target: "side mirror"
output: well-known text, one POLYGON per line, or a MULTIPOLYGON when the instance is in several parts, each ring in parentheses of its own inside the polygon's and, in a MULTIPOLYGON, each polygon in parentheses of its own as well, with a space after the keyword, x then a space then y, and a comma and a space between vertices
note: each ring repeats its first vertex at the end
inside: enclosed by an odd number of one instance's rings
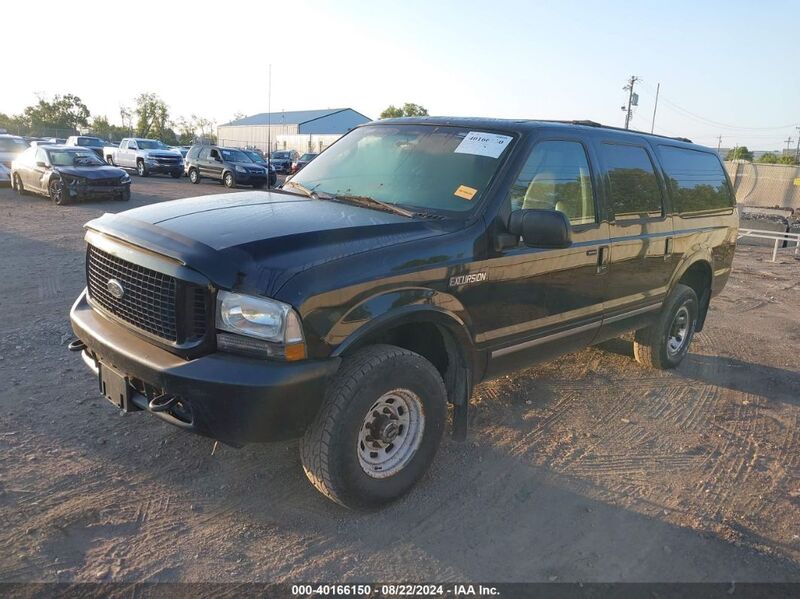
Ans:
POLYGON ((36 164, 36 166, 42 168, 46 168, 47 166, 45 162, 41 161, 37 161, 36 164))
POLYGON ((527 246, 545 248, 565 248, 570 246, 572 242, 571 236, 572 232, 570 222, 564 213, 555 210, 533 209, 521 209, 512 212, 509 218, 508 229, 511 234, 522 237, 523 241, 527 246))

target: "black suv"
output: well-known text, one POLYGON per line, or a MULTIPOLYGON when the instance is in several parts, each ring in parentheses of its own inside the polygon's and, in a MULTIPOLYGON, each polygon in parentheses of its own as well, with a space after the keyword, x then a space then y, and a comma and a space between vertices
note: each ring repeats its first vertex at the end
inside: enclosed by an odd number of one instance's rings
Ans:
POLYGON ((226 187, 231 188, 241 185, 249 185, 259 189, 265 187, 270 181, 267 167, 255 163, 248 154, 237 148, 230 148, 212 145, 193 145, 187 153, 185 163, 185 170, 191 182, 197 184, 204 178, 214 179, 223 182, 226 187))
POLYGON ((107 214, 87 224, 88 289, 77 299, 70 316, 77 339, 72 345, 98 377, 107 398, 124 411, 146 410, 175 425, 233 444, 301 436, 301 459, 308 478, 326 496, 348 507, 368 507, 383 504, 408 491, 429 467, 446 426, 447 403, 454 405, 453 434, 463 439, 472 388, 482 380, 633 331, 636 361, 653 368, 674 368, 686 356, 693 334, 703 328, 711 298, 722 290, 729 276, 737 237, 738 216, 730 183, 716 153, 689 141, 620 130, 589 123, 432 118, 382 120, 355 128, 297 174, 281 191, 204 197, 149 205, 117 215, 107 214))

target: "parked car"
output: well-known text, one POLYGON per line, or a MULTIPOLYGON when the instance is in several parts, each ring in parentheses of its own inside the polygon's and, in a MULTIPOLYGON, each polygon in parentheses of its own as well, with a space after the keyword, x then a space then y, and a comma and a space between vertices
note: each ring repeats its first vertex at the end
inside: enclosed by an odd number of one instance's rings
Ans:
POLYGON ((277 182, 277 175, 274 168, 268 162, 261 152, 254 150, 248 150, 246 149, 242 151, 255 163, 269 170, 269 187, 274 187, 277 182))
POLYGON ((737 236, 738 216, 731 184, 715 151, 682 140, 584 123, 428 118, 382 120, 355 128, 296 175, 280 192, 216 195, 148 205, 117 215, 107 214, 87 224, 88 287, 72 307, 71 322, 84 361, 99 378, 107 398, 124 411, 146 410, 177 426, 233 444, 300 436, 300 458, 310 482, 330 499, 355 509, 381 505, 407 492, 424 474, 436 453, 452 403, 456 438, 465 438, 471 391, 480 381, 634 331, 633 354, 643 366, 674 369, 687 355, 694 333, 703 329, 711 298, 721 292, 730 274, 737 236))
POLYGON ((287 150, 285 151, 277 151, 273 152, 270 158, 270 161, 276 172, 291 174, 293 166, 299 158, 299 152, 292 150, 287 150))
POLYGON ((49 146, 45 145, 29 148, 13 161, 11 171, 13 186, 20 195, 30 192, 49 197, 58 206, 78 200, 109 197, 124 201, 129 200, 131 179, 127 173, 121 169, 107 165, 89 148, 60 145, 49 146))
POLYGON ((11 180, 11 167, 13 160, 25 151, 29 147, 28 144, 22 137, 8 134, 0 134, 0 168, 0 183, 6 184, 10 184, 11 180))
POLYGON ((293 166, 293 173, 297 173, 315 158, 319 155, 316 153, 306 153, 301 155, 297 161, 293 166))
POLYGON ((173 150, 158 140, 138 138, 123 138, 118 147, 108 146, 103 149, 104 158, 108 164, 128 169, 135 169, 138 175, 144 177, 154 174, 168 174, 175 178, 181 178, 184 169, 183 158, 179 152, 173 150))
POLYGON ((268 174, 266 166, 256 164, 243 150, 212 145, 195 145, 188 151, 186 163, 186 171, 190 181, 196 184, 205 178, 221 181, 226 187, 231 188, 241 185, 250 185, 258 189, 262 188, 272 181, 272 176, 268 174))
POLYGON ((71 146, 84 147, 91 149, 94 152, 103 160, 105 158, 104 151, 105 141, 97 137, 87 136, 72 136, 66 139, 65 145, 71 146))

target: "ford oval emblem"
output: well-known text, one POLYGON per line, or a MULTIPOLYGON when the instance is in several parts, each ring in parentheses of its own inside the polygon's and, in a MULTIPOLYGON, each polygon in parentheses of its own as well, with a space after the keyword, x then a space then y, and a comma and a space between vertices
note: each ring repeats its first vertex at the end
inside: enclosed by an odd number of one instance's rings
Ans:
POLYGON ((107 290, 114 298, 118 299, 122 299, 125 293, 125 289, 119 281, 115 279, 109 279, 107 283, 107 290))

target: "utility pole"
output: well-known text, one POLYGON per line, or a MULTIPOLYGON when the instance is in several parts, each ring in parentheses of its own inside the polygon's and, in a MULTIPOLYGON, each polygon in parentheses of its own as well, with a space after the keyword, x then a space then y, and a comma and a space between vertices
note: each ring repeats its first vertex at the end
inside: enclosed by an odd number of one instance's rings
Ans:
POLYGON ((795 162, 799 162, 800 160, 800 126, 797 126, 796 129, 798 132, 797 146, 795 154, 795 162))
POLYGON ((621 109, 626 112, 625 124, 625 128, 628 130, 632 114, 632 106, 638 105, 638 96, 634 92, 634 84, 642 79, 634 75, 628 80, 626 87, 625 85, 622 89, 629 92, 627 106, 622 106, 621 109))
POLYGON ((268 190, 270 186, 271 156, 272 151, 271 148, 271 62, 268 67, 268 137, 267 160, 268 164, 267 181, 268 190))
POLYGON ((718 137, 718 141, 717 152, 719 155, 721 147, 722 135, 720 135, 718 137))
POLYGON ((660 81, 657 85, 657 89, 656 93, 652 119, 651 126, 651 135, 654 131, 654 127, 656 114, 658 103, 660 88, 660 81))
POLYGON ((785 142, 787 145, 785 153, 786 154, 788 155, 790 151, 791 145, 793 141, 792 137, 790 135, 785 141, 785 142))

